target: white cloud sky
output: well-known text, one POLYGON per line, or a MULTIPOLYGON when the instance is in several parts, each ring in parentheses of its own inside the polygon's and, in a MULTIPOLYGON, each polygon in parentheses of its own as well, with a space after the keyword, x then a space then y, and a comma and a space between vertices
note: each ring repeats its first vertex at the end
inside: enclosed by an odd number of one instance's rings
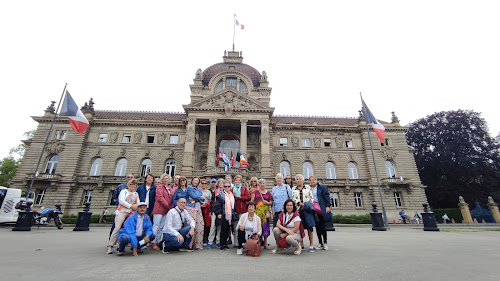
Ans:
POLYGON ((232 49, 233 13, 246 30, 236 30, 236 50, 243 51, 244 62, 268 74, 272 91, 271 102, 276 114, 343 116, 356 117, 361 106, 359 91, 377 119, 390 121, 391 111, 395 111, 403 125, 438 111, 462 109, 476 110, 487 121, 492 135, 496 136, 500 130, 500 122, 497 118, 500 69, 499 1, 376 1, 98 1, 1 1, 0 6, 0 92, 2 96, 0 157, 7 156, 9 149, 21 142, 23 132, 33 129, 38 125, 29 116, 41 116, 51 100, 58 101, 65 83, 79 107, 93 96, 97 110, 182 111, 182 104, 189 104, 190 86, 196 70, 222 61, 223 51, 232 49))

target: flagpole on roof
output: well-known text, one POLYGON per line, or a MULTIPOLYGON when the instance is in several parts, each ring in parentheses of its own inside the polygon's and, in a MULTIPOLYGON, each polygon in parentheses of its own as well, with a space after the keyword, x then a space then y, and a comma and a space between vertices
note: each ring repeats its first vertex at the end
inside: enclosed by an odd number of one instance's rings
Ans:
MULTIPOLYGON (((373 163, 376 177, 379 195, 381 203, 384 222, 385 228, 389 229, 387 217, 384 204, 382 195, 381 188, 378 175, 377 168, 375 161, 373 149, 368 122, 366 122, 366 125, 368 136, 370 147, 372 158, 373 163)), ((366 119, 367 113, 366 106, 363 100, 361 92, 360 91, 360 95, 362 103, 363 111, 365 117, 366 119)))
POLYGON ((236 17, 235 19, 236 14, 234 14, 233 27, 233 41, 232 50, 234 53, 235 49, 235 43, 234 45, 235 37, 235 31, 236 21, 236 17))

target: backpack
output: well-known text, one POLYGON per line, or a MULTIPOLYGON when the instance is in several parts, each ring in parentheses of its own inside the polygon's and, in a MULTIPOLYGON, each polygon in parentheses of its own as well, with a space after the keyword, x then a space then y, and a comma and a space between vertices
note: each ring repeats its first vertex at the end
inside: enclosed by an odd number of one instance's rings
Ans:
POLYGON ((245 249, 246 251, 246 256, 256 257, 260 257, 261 255, 261 243, 256 233, 246 241, 245 249))

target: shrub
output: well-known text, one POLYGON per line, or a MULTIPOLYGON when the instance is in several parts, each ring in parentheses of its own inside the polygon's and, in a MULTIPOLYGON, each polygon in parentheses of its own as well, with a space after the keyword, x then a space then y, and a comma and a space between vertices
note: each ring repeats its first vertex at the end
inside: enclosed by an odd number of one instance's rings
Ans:
POLYGON ((436 221, 441 223, 444 221, 443 220, 442 216, 446 213, 450 219, 451 222, 452 217, 457 223, 461 223, 463 219, 461 212, 459 208, 447 208, 445 209, 433 209, 432 211, 435 213, 436 221))
POLYGON ((368 213, 364 215, 334 215, 333 218, 334 223, 347 224, 371 224, 371 217, 368 213))

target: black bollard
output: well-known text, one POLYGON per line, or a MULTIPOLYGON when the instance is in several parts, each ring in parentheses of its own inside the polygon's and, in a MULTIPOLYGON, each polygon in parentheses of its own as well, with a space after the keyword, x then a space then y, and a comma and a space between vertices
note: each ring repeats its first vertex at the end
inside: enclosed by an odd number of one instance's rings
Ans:
POLYGON ((333 215, 330 211, 330 213, 326 214, 326 217, 324 217, 325 229, 328 231, 335 231, 335 229, 333 223, 333 215))
POLYGON ((439 231, 439 228, 437 227, 437 223, 433 212, 430 212, 428 208, 428 202, 427 204, 426 202, 421 205, 424 207, 423 213, 421 213, 422 218, 424 227, 423 230, 426 231, 439 231))
POLYGON ((84 203, 85 207, 86 206, 83 211, 80 211, 78 217, 75 228, 74 227, 73 231, 89 231, 89 226, 91 218, 92 212, 89 211, 89 206, 92 204, 89 202, 84 203))
POLYGON ((34 203, 29 201, 28 202, 24 202, 20 203, 25 205, 21 206, 22 210, 18 212, 18 218, 16 222, 16 224, 12 231, 31 231, 31 227, 33 223, 33 213, 31 209, 31 205, 34 203))
POLYGON ((384 227, 384 222, 382 217, 382 213, 378 212, 376 203, 372 203, 372 207, 373 207, 372 213, 370 213, 372 222, 372 230, 375 231, 385 231, 387 230, 385 226, 384 227))

